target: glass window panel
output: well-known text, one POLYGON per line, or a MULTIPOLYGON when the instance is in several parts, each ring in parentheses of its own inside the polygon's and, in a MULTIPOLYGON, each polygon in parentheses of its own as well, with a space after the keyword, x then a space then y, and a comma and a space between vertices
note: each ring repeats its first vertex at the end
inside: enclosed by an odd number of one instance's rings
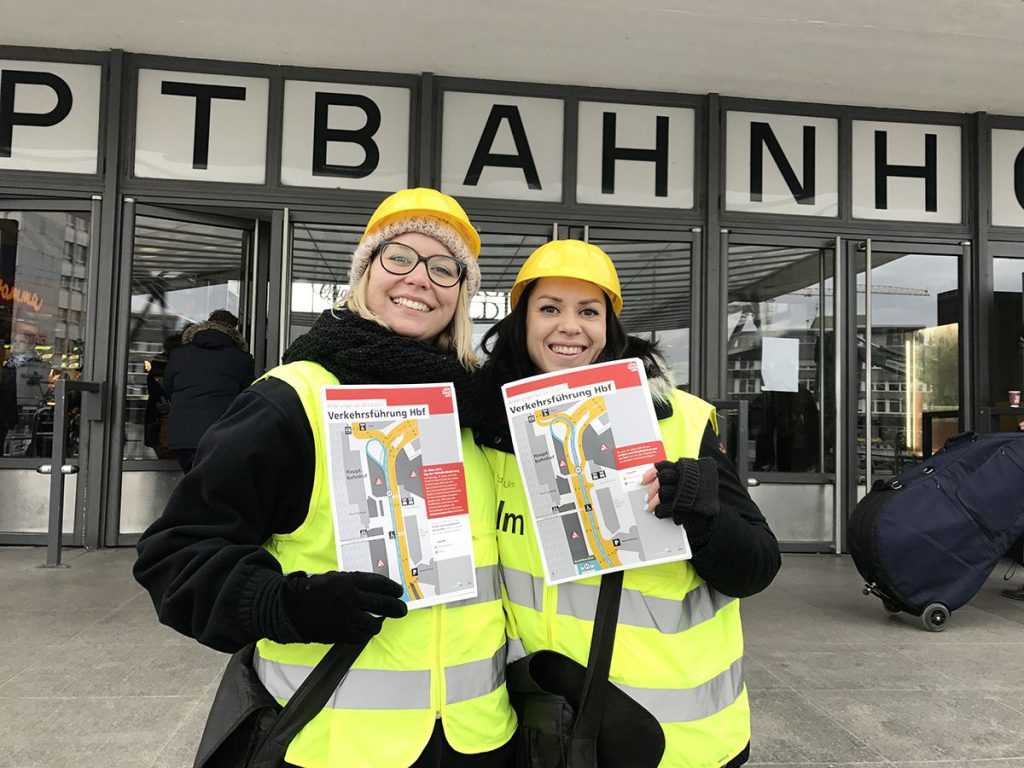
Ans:
MULTIPOLYGON (((83 360, 87 283, 86 259, 90 234, 89 215, 78 213, 30 211, 0 211, 0 457, 47 457, 52 451, 54 386, 59 378, 80 379, 83 368, 83 360)), ((70 413, 67 448, 69 456, 78 456, 78 395, 72 395, 69 403, 70 413)))
POLYGON ((474 324, 474 342, 478 345, 489 328, 509 313, 509 295, 514 281, 527 257, 551 238, 542 235, 509 232, 486 232, 482 237, 482 246, 480 259, 481 275, 481 288, 471 304, 471 314, 474 324))
MULTIPOLYGON (((1008 406, 1008 390, 1024 390, 1024 308, 1022 304, 1022 292, 1024 288, 1024 258, 993 258, 993 300, 990 318, 989 353, 991 375, 990 380, 989 405, 1008 406)), ((1012 419, 1006 418, 1000 428, 1011 428, 1012 419)))
POLYGON ((749 401, 749 470, 765 472, 834 472, 834 408, 831 404, 834 381, 832 250, 813 248, 758 245, 730 245, 728 255, 728 285, 726 397, 749 401))
POLYGON ((288 338, 284 348, 311 328, 317 317, 324 311, 331 308, 348 288, 348 278, 352 256, 363 234, 363 228, 349 225, 296 223, 292 225, 291 276, 291 300, 288 338))
POLYGON ((245 317, 247 303, 242 295, 244 271, 250 245, 249 231, 243 229, 142 216, 137 216, 135 226, 127 383, 125 409, 123 459, 130 460, 174 458, 167 444, 168 402, 162 388, 162 376, 170 351, 180 343, 180 335, 191 324, 205 321, 213 310, 226 309, 240 318, 243 335, 249 327, 245 317))
POLYGON ((628 333, 652 337, 657 340, 679 386, 688 387, 690 383, 690 332, 692 305, 691 272, 692 247, 689 242, 631 240, 626 232, 621 237, 616 235, 591 236, 590 242, 602 248, 613 259, 619 278, 624 300, 620 319, 628 333))
MULTIPOLYGON (((898 473, 923 456, 930 438, 931 450, 939 449, 946 438, 956 432, 959 407, 959 332, 960 302, 957 257, 930 254, 872 253, 871 354, 873 392, 884 386, 901 393, 884 403, 874 398, 870 415, 872 468, 875 474, 898 473)), ((866 283, 862 260, 858 260, 857 291, 859 384, 858 411, 858 464, 861 471, 866 469, 865 369, 866 361, 866 283)))

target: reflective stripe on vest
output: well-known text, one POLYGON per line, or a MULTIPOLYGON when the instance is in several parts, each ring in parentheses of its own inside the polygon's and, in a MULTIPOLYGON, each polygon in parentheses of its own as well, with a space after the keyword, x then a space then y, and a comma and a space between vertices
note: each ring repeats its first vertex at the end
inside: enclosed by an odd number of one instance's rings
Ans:
MULTIPOLYGON (((326 706, 333 709, 379 710, 430 709, 431 675, 430 670, 384 670, 356 668, 350 670, 326 706)), ((446 704, 454 704, 483 696, 501 687, 505 683, 506 648, 503 644, 490 658, 445 668, 446 704)), ((259 656, 258 650, 254 657, 254 667, 269 692, 277 699, 288 701, 312 670, 308 667, 278 662, 259 656)))
POLYGON ((503 643, 491 658, 445 667, 446 704, 452 704, 483 696, 501 687, 505 681, 505 670, 507 662, 507 647, 503 643))
MULTIPOLYGON (((718 611, 735 600, 702 583, 679 600, 647 596, 636 590, 623 588, 617 624, 657 630, 667 635, 685 631, 713 618, 718 611)), ((599 592, 599 585, 570 582, 559 585, 557 596, 557 614, 593 622, 595 618, 599 592)), ((537 611, 543 611, 543 578, 535 577, 524 571, 503 567, 503 575, 510 602, 537 611)))
POLYGON ((455 608, 484 603, 501 599, 501 578, 498 564, 478 567, 475 570, 477 594, 475 598, 470 598, 460 601, 448 603, 449 608, 455 608))
POLYGON ((510 637, 508 640, 508 652, 507 662, 510 664, 526 656, 525 647, 520 639, 510 637))
POLYGON ((718 713, 736 701, 743 691, 743 659, 741 658, 720 674, 702 685, 689 689, 640 688, 612 682, 620 689, 651 713, 660 723, 687 722, 699 720, 718 713))

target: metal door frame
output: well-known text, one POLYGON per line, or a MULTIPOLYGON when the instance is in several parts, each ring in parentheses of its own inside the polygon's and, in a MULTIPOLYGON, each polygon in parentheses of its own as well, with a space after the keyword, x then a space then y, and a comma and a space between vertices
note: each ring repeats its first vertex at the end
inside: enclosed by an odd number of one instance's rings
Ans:
POLYGON ((260 331, 267 328, 267 303, 259 286, 266 283, 270 252, 272 212, 252 217, 211 213, 188 208, 146 204, 126 195, 122 200, 118 254, 117 292, 111 348, 110 385, 107 389, 107 412, 109 424, 118 426, 111 434, 107 447, 107 493, 104 502, 104 546, 134 545, 139 536, 134 533, 121 534, 122 473, 127 472, 161 471, 178 470, 178 464, 172 460, 149 459, 126 461, 123 457, 123 421, 125 417, 125 392, 127 384, 128 340, 131 309, 135 233, 137 218, 143 216, 179 222, 211 225, 237 229, 243 231, 243 259, 241 277, 243 291, 240 301, 245 303, 243 318, 249 332, 257 370, 261 370, 267 345, 266 333, 260 331), (246 277, 251 277, 251 282, 245 286, 246 277))
MULTIPOLYGON (((100 304, 98 297, 101 271, 100 258, 100 241, 102 218, 102 195, 95 194, 72 198, 21 199, 17 198, 0 198, 0 210, 15 212, 21 211, 32 212, 89 214, 89 242, 86 267, 87 280, 83 378, 87 380, 97 380, 97 348, 103 335, 98 330, 103 327, 99 316, 100 304)), ((73 532, 61 536, 63 545, 78 546, 86 544, 88 509, 91 493, 89 466, 102 459, 102 423, 83 421, 80 427, 78 464, 82 470, 78 472, 73 532)), ((46 545, 47 532, 25 533, 10 531, 0 533, 0 545, 46 545)), ((49 457, 19 458, 0 458, 0 473, 8 469, 34 469, 49 462, 49 457)))
POLYGON ((707 344, 716 346, 721 365, 717 373, 717 387, 723 398, 733 396, 727 389, 728 339, 726 335, 728 307, 729 251, 731 245, 804 248, 818 250, 821 254, 819 266, 819 285, 824 293, 825 268, 830 254, 832 259, 834 344, 831 372, 826 372, 825 345, 820 345, 818 362, 821 391, 819 415, 819 455, 825 451, 825 408, 831 406, 835 420, 835 472, 749 472, 751 484, 771 484, 832 485, 833 517, 833 537, 817 541, 786 542, 787 551, 840 551, 840 530, 845 528, 845 518, 841 518, 841 491, 845 467, 842 458, 845 439, 841 418, 841 403, 844 398, 842 379, 844 330, 837 320, 844 308, 843 283, 839 258, 843 245, 840 236, 814 235, 800 236, 777 232, 736 231, 723 228, 720 233, 720 285, 708 287, 708 292, 717 294, 718 312, 713 318, 709 318, 707 344), (825 376, 834 376, 833 403, 824 403, 825 376))
POLYGON ((879 254, 926 255, 957 257, 957 278, 960 297, 958 339, 960 354, 958 365, 960 411, 959 428, 968 430, 973 423, 973 386, 970 359, 972 326, 970 309, 973 298, 970 279, 972 254, 970 241, 952 239, 936 240, 925 238, 894 239, 890 237, 875 238, 860 236, 845 240, 841 253, 843 302, 849 309, 840 316, 844 341, 840 415, 843 432, 850 437, 841 443, 843 471, 837 486, 842 503, 837 509, 842 518, 837 530, 837 551, 847 552, 847 520, 858 500, 861 476, 856 445, 858 430, 858 403, 860 376, 857 342, 858 327, 857 304, 857 283, 859 257, 865 258, 865 323, 866 327, 865 386, 865 451, 866 469, 863 486, 869 489, 873 479, 873 472, 870 437, 874 425, 870 338, 873 325, 872 310, 873 282, 870 276, 874 258, 879 254))

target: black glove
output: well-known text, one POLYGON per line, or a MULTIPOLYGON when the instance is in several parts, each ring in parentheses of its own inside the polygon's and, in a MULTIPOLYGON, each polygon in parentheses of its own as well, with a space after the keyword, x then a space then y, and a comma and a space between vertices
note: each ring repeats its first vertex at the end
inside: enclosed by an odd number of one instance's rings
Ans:
POLYGON ((685 529, 692 548, 696 549, 706 543, 711 537, 713 522, 719 510, 717 466, 713 458, 703 457, 699 459, 681 458, 674 462, 663 461, 655 464, 659 485, 659 502, 653 510, 657 518, 669 518, 685 529))
POLYGON ((281 594, 286 612, 301 641, 331 644, 338 643, 364 643, 380 631, 385 617, 402 618, 408 613, 407 604, 398 598, 404 593, 401 585, 382 575, 355 571, 344 571, 310 575, 298 571, 287 575, 281 594))

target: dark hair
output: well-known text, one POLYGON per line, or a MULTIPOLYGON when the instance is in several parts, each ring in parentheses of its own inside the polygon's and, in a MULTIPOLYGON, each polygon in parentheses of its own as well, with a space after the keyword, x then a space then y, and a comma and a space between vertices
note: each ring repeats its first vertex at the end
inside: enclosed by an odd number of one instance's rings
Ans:
POLYGON ((208 321, 213 322, 230 327, 237 330, 239 323, 239 319, 232 313, 225 309, 216 309, 209 316, 208 321))
MULTIPOLYGON (((501 390, 502 384, 541 373, 529 356, 526 330, 529 298, 538 281, 534 280, 525 287, 514 309, 486 332, 481 342, 481 347, 488 357, 479 375, 484 402, 485 419, 499 423, 505 422, 505 411, 501 390)), ((606 362, 622 358, 627 347, 627 334, 615 312, 610 298, 605 293, 606 344, 593 363, 606 362)))
POLYGON ((182 332, 178 331, 167 336, 162 343, 164 353, 168 354, 175 349, 182 345, 182 332))

